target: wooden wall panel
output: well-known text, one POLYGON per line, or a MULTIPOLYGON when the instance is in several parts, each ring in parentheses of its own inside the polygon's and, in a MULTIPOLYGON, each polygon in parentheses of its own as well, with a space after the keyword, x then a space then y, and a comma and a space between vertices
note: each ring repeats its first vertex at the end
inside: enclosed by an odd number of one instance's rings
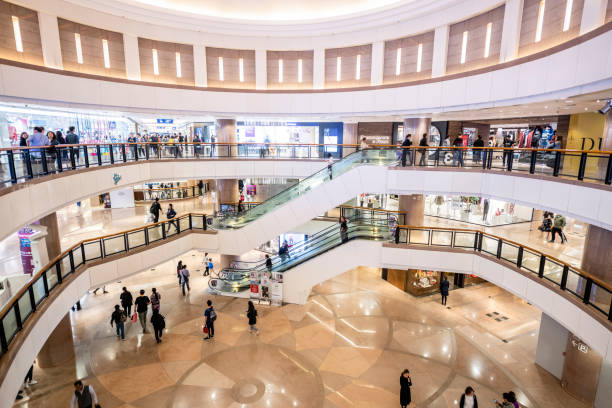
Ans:
POLYGON ((612 0, 608 0, 608 3, 606 17, 605 21, 606 23, 612 21, 612 0))
POLYGON ((9 3, 4 1, 0 1, 0 58, 1 58, 39 65, 44 65, 37 12, 32 10, 9 3), (12 16, 15 16, 19 18, 21 36, 22 38, 23 52, 17 52, 13 29, 12 16))
POLYGON ((360 86, 368 86, 371 82, 371 68, 372 48, 371 44, 351 47, 330 49, 325 49, 325 88, 334 88, 360 86), (337 82, 337 57, 341 57, 341 79, 337 82), (357 56, 360 55, 360 80, 356 79, 357 56))
POLYGON ((267 89, 313 89, 313 51, 267 51, 267 89), (283 82, 279 84, 279 60, 283 59, 283 82), (302 59, 302 82, 298 82, 298 61, 302 59))
POLYGON ((541 41, 535 42, 538 15, 540 0, 524 0, 519 49, 519 57, 541 51, 567 41, 579 35, 584 0, 573 0, 570 24, 568 31, 563 32, 563 27, 567 0, 545 0, 545 8, 541 41))
POLYGON ((446 72, 449 74, 466 71, 496 64, 499 62, 499 58, 505 6, 501 6, 487 12, 455 24, 451 25, 449 35, 446 72), (488 58, 484 57, 487 27, 488 23, 492 23, 491 38, 488 58), (464 31, 468 31, 468 37, 465 63, 461 65, 461 54, 463 35, 464 31))
POLYGON ((414 36, 387 41, 385 42, 384 59, 384 66, 383 83, 391 83, 422 79, 431 77, 431 71, 433 55, 433 51, 434 31, 414 36), (396 76, 397 48, 401 48, 401 55, 400 74, 396 76), (422 43, 421 71, 417 73, 418 45, 422 43))
POLYGON ((158 82, 185 85, 194 85, 193 45, 165 42, 158 41, 142 38, 138 38, 140 62, 141 78, 144 81, 158 82), (158 54, 158 61, 159 75, 154 75, 153 58, 152 49, 156 49, 158 54), (181 77, 177 79, 176 60, 176 53, 180 52, 181 72, 181 77))
POLYGON ((114 77, 125 78, 125 62, 123 40, 122 34, 76 23, 64 19, 58 18, 58 22, 63 66, 65 70, 114 77), (83 58, 83 64, 78 63, 76 47, 75 33, 80 34, 80 39, 83 58), (110 67, 105 69, 102 40, 106 39, 108 43, 110 67))
POLYGON ((206 47, 207 78, 209 87, 222 87, 244 89, 255 89, 256 82, 255 63, 255 50, 241 50, 206 47), (224 81, 221 81, 219 75, 219 57, 223 58, 224 81), (240 82, 239 67, 239 61, 241 57, 243 61, 244 82, 240 82))

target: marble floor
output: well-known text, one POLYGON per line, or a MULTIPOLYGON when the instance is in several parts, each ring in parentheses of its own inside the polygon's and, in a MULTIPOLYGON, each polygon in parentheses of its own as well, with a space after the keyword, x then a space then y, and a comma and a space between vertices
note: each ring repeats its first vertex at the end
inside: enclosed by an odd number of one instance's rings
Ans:
MULTIPOLYGON (((514 390, 525 407, 585 407, 564 393, 556 378, 534 364, 540 316, 539 310, 492 284, 483 284, 450 292, 447 308, 440 305, 438 296, 415 298, 380 279, 378 269, 358 268, 316 286, 306 305, 258 306, 260 336, 249 334, 245 315, 246 299, 217 296, 208 293, 206 279, 193 267, 191 292, 185 297, 179 292, 174 271, 178 258, 106 287, 109 294, 87 295, 82 299, 83 310, 70 313, 76 357, 53 368, 34 367, 34 377, 39 383, 26 389, 24 399, 16 403, 16 408, 67 407, 73 392, 72 383, 77 377, 94 386, 103 408, 166 407, 391 407, 399 406, 399 376, 404 367, 411 371, 413 407, 456 407, 462 391, 468 385, 474 386, 482 407, 487 407, 504 392, 514 390), (135 292, 142 288, 149 294, 154 286, 162 294, 161 311, 167 320, 162 343, 157 345, 151 333, 142 334, 138 323, 127 323, 126 342, 119 341, 109 324, 110 314, 123 284, 135 292), (212 300, 218 314, 214 340, 204 341, 201 327, 204 306, 207 299, 212 300), (485 315, 494 311, 509 318, 498 323, 485 315)), ((196 264, 202 254, 192 251, 180 257, 186 264, 196 264)))

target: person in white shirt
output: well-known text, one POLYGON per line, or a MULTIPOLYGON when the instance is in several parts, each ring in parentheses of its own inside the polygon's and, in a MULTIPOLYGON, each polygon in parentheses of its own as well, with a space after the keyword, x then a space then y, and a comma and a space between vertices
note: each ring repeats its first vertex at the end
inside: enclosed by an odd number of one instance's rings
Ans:
POLYGON ((88 408, 99 407, 99 404, 97 396, 92 386, 90 385, 84 386, 81 380, 77 380, 74 384, 75 390, 71 402, 71 408, 88 408))
POLYGON ((478 404, 476 396, 474 390, 471 386, 468 386, 465 390, 465 392, 461 397, 459 405, 459 408, 478 408, 478 404))
POLYGON ((363 137, 360 143, 361 156, 362 162, 367 162, 367 155, 366 150, 369 149, 369 146, 365 137, 363 137))
POLYGON ((327 163, 328 161, 328 167, 327 165, 330 180, 332 180, 333 175, 332 174, 332 167, 334 163, 334 159, 331 153, 328 153, 328 158, 327 163))

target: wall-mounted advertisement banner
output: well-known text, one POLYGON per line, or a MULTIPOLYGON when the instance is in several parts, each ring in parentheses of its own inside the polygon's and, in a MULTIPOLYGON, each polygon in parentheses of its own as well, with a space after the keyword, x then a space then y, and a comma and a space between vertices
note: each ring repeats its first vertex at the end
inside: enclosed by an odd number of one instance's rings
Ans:
POLYGON ((271 292, 271 304, 274 306, 282 306, 283 292, 283 288, 282 279, 279 283, 279 281, 272 281, 270 286, 271 292))
POLYGON ((259 285, 259 279, 258 272, 256 271, 250 271, 250 297, 253 298, 259 298, 259 292, 260 294, 259 285))

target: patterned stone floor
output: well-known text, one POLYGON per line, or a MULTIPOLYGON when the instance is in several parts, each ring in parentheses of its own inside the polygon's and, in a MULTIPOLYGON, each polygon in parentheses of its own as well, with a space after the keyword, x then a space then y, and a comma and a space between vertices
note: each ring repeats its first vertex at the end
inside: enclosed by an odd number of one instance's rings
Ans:
POLYGON ((414 298, 380 279, 378 270, 361 267, 315 287, 307 304, 278 307, 258 306, 260 336, 249 334, 245 313, 247 300, 207 294, 207 283, 194 266, 202 255, 193 251, 180 257, 192 270, 192 291, 183 298, 176 283, 175 266, 177 259, 107 287, 110 293, 85 296, 82 311, 71 312, 74 344, 75 358, 51 369, 35 366, 34 376, 40 383, 25 390, 26 398, 15 405, 19 407, 68 407, 73 390, 72 383, 77 377, 94 386, 103 408, 164 407, 392 407, 399 406, 399 375, 404 368, 411 370, 413 407, 451 407, 456 405, 463 389, 469 385, 474 387, 482 406, 487 407, 505 391, 514 390, 525 407, 584 407, 561 390, 558 380, 534 364, 540 311, 490 283, 451 291, 447 308, 440 306, 438 296, 414 298), (167 324, 162 343, 157 345, 151 333, 142 334, 138 324, 127 323, 127 341, 119 342, 109 324, 110 314, 124 284, 134 292, 156 287, 162 295, 161 309, 167 324), (210 298, 219 312, 214 340, 204 342, 201 329, 204 304, 210 298), (508 320, 498 322, 486 315, 495 312, 508 316, 508 320))

